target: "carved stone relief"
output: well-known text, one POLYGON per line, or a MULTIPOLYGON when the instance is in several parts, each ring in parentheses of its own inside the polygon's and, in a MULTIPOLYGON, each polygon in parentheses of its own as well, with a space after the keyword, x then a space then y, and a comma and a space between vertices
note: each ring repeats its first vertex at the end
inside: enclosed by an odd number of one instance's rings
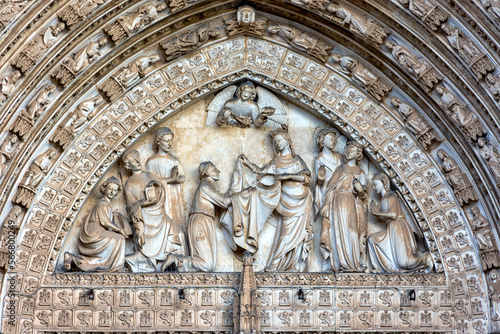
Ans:
MULTIPOLYGON (((436 174, 437 170, 432 165, 425 153, 419 150, 419 144, 411 140, 411 136, 402 129, 400 124, 379 106, 333 71, 282 46, 267 41, 257 40, 247 36, 209 45, 205 50, 200 50, 201 45, 192 49, 193 54, 180 59, 140 82, 148 73, 140 71, 143 64, 136 65, 138 72, 133 68, 125 67, 125 74, 117 73, 100 88, 105 96, 114 102, 112 108, 104 108, 96 117, 85 115, 89 111, 87 107, 78 105, 70 119, 56 131, 51 140, 67 150, 64 155, 64 161, 57 165, 47 184, 40 192, 34 207, 38 214, 42 208, 51 210, 45 217, 43 223, 39 222, 40 217, 30 214, 29 224, 43 224, 36 229, 28 229, 23 236, 21 254, 25 254, 33 248, 37 253, 29 257, 25 264, 19 260, 19 265, 29 266, 29 273, 22 277, 23 286, 26 290, 35 292, 42 279, 41 274, 47 264, 53 271, 59 249, 65 249, 62 243, 69 226, 64 227, 57 235, 60 226, 69 222, 63 217, 71 211, 73 203, 78 209, 80 204, 73 202, 76 197, 83 185, 75 183, 74 175, 80 175, 77 179, 85 181, 99 165, 99 172, 93 175, 93 182, 85 185, 87 194, 110 163, 118 159, 117 154, 108 156, 113 148, 121 154, 128 145, 123 142, 130 143, 132 137, 126 137, 142 123, 143 129, 149 127, 157 110, 165 108, 160 117, 177 109, 181 102, 176 99, 180 97, 214 78, 230 72, 244 64, 249 68, 279 79, 273 87, 278 92, 280 86, 292 91, 305 103, 314 103, 326 105, 336 112, 320 110, 322 114, 333 122, 348 120, 356 130, 361 130, 366 137, 360 140, 364 146, 374 145, 391 164, 396 172, 391 171, 391 176, 404 175, 411 187, 410 192, 415 196, 417 202, 411 203, 413 207, 421 206, 426 215, 435 218, 442 214, 446 230, 451 230, 457 233, 450 246, 443 235, 439 235, 439 227, 428 226, 420 220, 418 221, 428 241, 428 246, 432 254, 436 253, 438 247, 444 249, 445 254, 442 262, 436 262, 436 271, 442 271, 444 266, 457 277, 462 277, 461 268, 467 270, 463 277, 468 277, 467 284, 471 279, 470 288, 473 296, 478 296, 482 292, 478 292, 469 274, 474 272, 474 255, 465 248, 463 256, 446 250, 451 249, 459 249, 460 245, 470 243, 467 234, 463 235, 459 212, 454 210, 448 189, 444 183, 436 174), (194 53, 198 53, 206 61, 198 62, 194 53), (51 249, 54 242, 55 246, 53 254, 41 253, 51 249), (119 88, 110 88, 112 78, 119 88), (240 41, 244 41, 245 53, 242 52, 240 41), (62 133, 63 128, 72 135, 66 136, 62 133), (45 233, 52 231, 50 235, 37 235, 41 231, 45 233), (315 102, 311 101, 309 96, 315 96, 315 102), (451 218, 453 212, 459 218, 451 218), (126 77, 132 78, 128 84, 126 77), (67 141, 63 138, 73 138, 67 141), (172 107, 171 102, 177 105, 172 107), (221 52, 216 52, 217 47, 221 52)), ((190 291, 184 291, 184 297, 177 306, 161 312, 156 307, 160 301, 169 305, 169 292, 174 296, 179 295, 177 290, 164 291, 166 297, 154 290, 120 287, 124 292, 121 296, 114 288, 102 293, 96 293, 95 304, 86 302, 87 290, 79 290, 82 304, 95 306, 76 311, 64 305, 76 305, 77 291, 71 288, 71 284, 88 282, 90 275, 72 274, 59 274, 63 288, 49 288, 50 297, 39 295, 40 303, 37 307, 36 316, 30 319, 26 316, 19 321, 27 332, 34 328, 48 331, 54 327, 87 329, 94 324, 96 329, 105 330, 113 328, 141 330, 151 328, 155 324, 163 323, 165 331, 172 327, 190 330, 203 328, 208 329, 217 328, 221 330, 231 328, 233 316, 244 314, 241 319, 261 319, 260 326, 269 326, 277 330, 288 330, 295 327, 311 329, 339 325, 338 329, 366 330, 378 326, 389 329, 405 330, 410 327, 444 329, 455 326, 466 329, 484 330, 486 321, 476 319, 486 305, 473 298, 469 302, 457 288, 456 301, 450 301, 446 294, 447 287, 430 287, 430 291, 417 289, 417 300, 403 311, 394 312, 390 307, 395 307, 407 299, 412 293, 401 290, 367 291, 349 288, 344 290, 326 289, 316 296, 316 291, 307 291, 308 285, 301 291, 284 287, 281 291, 273 290, 269 295, 280 305, 279 310, 271 308, 250 310, 250 315, 246 315, 230 306, 213 311, 213 306, 218 304, 217 298, 219 291, 215 289, 208 292, 206 288, 190 291), (316 307, 317 303, 330 304, 336 299, 346 303, 343 307, 324 309, 320 313, 316 307), (130 307, 111 309, 116 300, 124 305, 131 305, 135 302, 141 306, 139 310, 134 310, 130 307), (362 308, 352 310, 347 308, 348 303, 357 303, 362 308), (208 307, 201 310, 189 308, 194 304, 200 304, 208 307), (375 305, 388 308, 371 310, 367 308, 375 305), (453 312, 459 313, 462 318, 452 316, 453 312), (128 298, 132 298, 133 302, 127 302, 128 298), (419 311, 413 311, 417 306, 419 311), (126 296, 129 291, 130 297, 126 296)), ((151 210, 151 206, 163 203, 163 211, 156 217, 173 217, 172 211, 168 211, 166 207, 176 205, 169 202, 164 195, 170 191, 167 187, 179 187, 181 178, 177 167, 168 172, 166 186, 157 178, 151 180, 151 184, 141 184, 145 188, 144 196, 151 196, 150 203, 142 203, 137 210, 137 202, 126 205, 130 211, 136 210, 130 222, 124 207, 121 213, 125 218, 115 214, 112 209, 107 207, 104 211, 114 217, 110 220, 121 224, 117 234, 126 229, 127 223, 131 224, 130 229, 137 234, 137 238, 133 237, 128 240, 140 244, 141 220, 144 225, 144 211, 151 210)), ((313 183, 318 181, 318 172, 311 173, 307 167, 312 165, 314 156, 310 151, 315 137, 309 132, 296 132, 298 121, 292 119, 287 122, 293 141, 284 134, 289 132, 282 129, 281 137, 286 140, 285 148, 292 149, 298 146, 301 150, 296 154, 296 158, 305 160, 305 168, 288 180, 302 184, 300 189, 306 189, 307 177, 311 177, 313 183), (303 138, 307 138, 309 146, 302 144, 303 138)), ((198 190, 204 189, 205 178, 212 178, 213 183, 218 177, 218 167, 227 175, 227 166, 216 161, 201 168, 201 164, 190 161, 186 165, 190 170, 185 176, 188 180, 188 188, 183 188, 191 196, 198 190), (203 173, 197 170, 199 166, 203 173)), ((180 270, 184 265, 187 271, 194 261, 180 252, 175 258, 161 260, 155 263, 156 270, 180 270)), ((99 285, 106 285, 107 280, 137 280, 146 286, 162 275, 169 275, 168 274, 134 275, 126 276, 103 274, 99 285)), ((267 151, 259 150, 261 156, 254 154, 250 158, 258 164, 245 161, 243 168, 259 170, 262 164, 270 159, 278 160, 279 154, 271 154, 268 146, 267 151)), ((268 31, 271 37, 278 35, 296 50, 309 54, 323 61, 324 55, 329 53, 327 49, 319 50, 320 58, 310 49, 299 45, 300 41, 294 38, 288 40, 279 34, 268 31)), ((246 131, 265 144, 259 144, 270 146, 263 132, 256 127, 242 129, 227 127, 212 127, 210 131, 246 131)), ((256 279, 261 283, 267 281, 293 283, 304 279, 297 275, 282 274, 271 276, 262 275, 256 279)), ((216 214, 211 222, 200 223, 200 217, 193 218, 193 229, 190 233, 193 239, 197 239, 200 230, 223 221, 216 214)), ((211 205, 220 208, 228 207, 230 202, 214 188, 226 188, 229 178, 225 177, 220 180, 221 185, 213 187, 211 194, 215 198, 221 195, 220 202, 211 205)), ((386 208, 382 202, 380 209, 374 206, 370 212, 379 214, 381 218, 386 214, 392 216, 394 211, 403 210, 396 197, 396 204, 386 208)), ((192 283, 186 277, 192 277, 195 281, 201 274, 181 276, 177 275, 160 278, 165 285, 168 278, 173 278, 172 282, 177 282, 181 284, 192 283)), ((418 126, 406 124, 407 130, 417 137, 426 129, 425 120, 417 119, 418 126)), ((318 234, 306 232, 297 234, 302 243, 297 249, 311 247, 314 251, 319 249, 319 244, 307 245, 307 238, 318 234)), ((388 94, 389 86, 375 94, 365 85, 356 82, 355 74, 351 74, 351 79, 380 101, 388 94)), ((374 283, 372 275, 340 275, 338 280, 356 280, 374 283)), ((382 242, 370 242, 371 247, 383 249, 396 249, 394 245, 384 243, 381 231, 366 234, 381 237, 382 242)), ((149 136, 149 141, 139 149, 140 154, 146 151, 146 155, 135 159, 146 161, 148 155, 151 159, 154 155, 149 145, 156 141, 149 136)), ((114 189, 118 198, 113 197, 112 185, 123 185, 127 183, 120 180, 110 183, 106 189, 115 201, 124 201, 123 195, 114 189)), ((83 208, 83 212, 88 213, 92 210, 98 212, 96 200, 90 200, 83 208)), ((262 83, 255 72, 250 71, 244 74, 245 80, 251 77, 257 87, 262 83)), ((419 142, 424 149, 431 147, 433 143, 437 144, 437 136, 419 142), (427 143, 428 147, 421 142, 427 143)), ((278 212, 277 217, 284 225, 287 219, 299 219, 299 214, 295 213, 290 217, 278 212)), ((175 128, 176 138, 175 143, 186 140, 185 132, 175 128)), ((131 257, 129 263, 143 271, 150 263, 144 265, 131 257)), ((231 196, 239 195, 241 207, 245 197, 256 189, 241 189, 246 191, 231 196)), ((283 233, 276 233, 276 245, 287 244, 284 240, 287 235, 283 233)), ((280 258, 278 248, 269 253, 281 261, 291 259, 291 255, 280 258)), ((331 275, 315 277, 315 283, 325 279, 331 284, 335 278, 331 275)), ((222 101, 222 108, 232 108, 229 104, 231 97, 237 100, 240 96, 232 96, 222 101)), ((280 151, 278 135, 273 135, 272 148, 280 151)), ((221 275, 214 275, 199 279, 207 283, 211 280, 217 281, 221 275)), ((270 177, 259 180, 261 188, 269 187, 270 177)), ((363 197, 362 191, 353 185, 353 197, 363 197)), ((39 186, 26 181, 20 187, 35 188, 39 186)), ((238 26, 245 26, 243 12, 241 17, 237 17, 238 26)), ((386 279, 391 282, 397 281, 401 276, 389 275, 386 279)), ((78 263, 80 254, 71 254, 75 257, 68 263, 78 263)), ((307 203, 314 197, 308 194, 300 199, 307 203)), ((156 154, 167 155, 169 149, 162 151, 159 148, 156 154)), ((314 256, 310 258, 304 256, 303 262, 313 262, 314 256)), ((203 234, 198 243, 202 245, 207 238, 203 234)), ((368 201, 360 205, 367 213, 368 201)), ((223 299, 222 294, 228 291, 221 292, 221 303, 226 303, 230 298, 223 299)), ((249 100, 242 103, 244 108, 252 105, 249 100)), ((131 177, 122 170, 124 178, 127 182, 131 177)), ((230 282, 229 290, 235 281, 220 279, 225 283, 230 282)), ((176 1, 169 1, 168 5, 175 9, 176 1)), ((404 212, 405 217, 397 222, 413 218, 404 212)), ((281 189, 280 202, 287 194, 281 189)), ((141 249, 147 245, 145 234, 144 243, 137 248, 141 249)), ((185 164, 185 156, 181 155, 178 160, 185 164)), ((368 197, 379 199, 378 195, 371 193, 368 197)), ((236 82, 234 87, 244 83, 242 79, 236 82)), ((413 248, 407 254, 419 254, 413 248)), ((413 284, 407 284, 405 289, 410 291, 413 284)), ((223 238, 210 244, 226 242, 223 238)), ((155 172, 141 170, 142 175, 155 172)), ((181 233, 173 233, 173 238, 180 237, 181 233)), ((313 214, 312 203, 311 208, 304 211, 313 214)), ((368 182, 374 182, 371 177, 368 172, 368 182)), ((236 201, 230 200, 234 210, 236 201)), ((132 159, 125 159, 125 164, 129 164, 132 159)), ((270 107, 277 110, 274 101, 270 107)), ((178 159, 169 153, 172 161, 178 159)), ((109 248, 122 250, 122 246, 109 248)), ((211 261, 203 259, 201 262, 205 264, 211 261)), ((98 104, 94 101, 94 105, 88 108, 95 108, 98 104)), ((282 168, 283 165, 276 164, 275 168, 282 168)), ((413 269, 400 267, 401 271, 413 269)), ((303 255, 308 252, 301 250, 299 254, 303 255)), ((262 262, 255 264, 262 269, 262 262)), ((184 6, 190 1, 181 1, 184 6)), ((361 168, 367 169, 364 161, 361 168)), ((155 62, 150 60, 146 67, 155 62)), ((77 200, 81 203, 86 196, 77 200)), ((53 162, 48 162, 49 170, 53 162)), ((71 230, 67 240, 71 240, 71 230)), ((129 193, 133 192, 131 183, 129 193)), ((265 87, 271 87, 268 81, 265 87)), ((96 195, 88 197, 98 199, 96 195)), ((356 29, 350 24, 349 29, 356 29)), ((199 251, 204 255, 209 252, 199 251)), ((121 258, 121 253, 114 258, 121 258)), ((397 225, 390 222, 388 226, 397 225)), ((260 99, 252 102, 260 103, 260 99)), ((206 122, 203 115, 202 123, 206 122)), ((239 153, 246 152, 243 148, 239 153)), ((331 182, 327 179, 326 186, 331 182)), ((261 111, 268 106, 262 106, 261 111)), ((245 212, 243 207, 239 212, 245 212)), ((431 135, 436 133, 429 130, 431 135)), ((206 271, 214 270, 209 267, 206 271)), ((230 111, 232 115, 236 109, 230 111)), ((255 119, 251 119, 256 126, 255 119)), ((133 135, 138 137, 139 132, 133 135)), ((453 192, 455 187, 451 184, 453 192)))
POLYGON ((24 75, 33 68, 39 59, 44 56, 45 52, 55 43, 59 35, 65 28, 65 24, 59 21, 57 24, 48 27, 41 33, 29 42, 27 46, 22 50, 12 62, 12 66, 20 71, 24 75))
POLYGON ((166 4, 162 2, 157 4, 153 2, 148 2, 141 5, 134 11, 127 13, 119 18, 115 21, 103 28, 104 32, 110 37, 114 44, 118 44, 140 29, 148 25, 159 17, 159 13, 166 9, 166 4))

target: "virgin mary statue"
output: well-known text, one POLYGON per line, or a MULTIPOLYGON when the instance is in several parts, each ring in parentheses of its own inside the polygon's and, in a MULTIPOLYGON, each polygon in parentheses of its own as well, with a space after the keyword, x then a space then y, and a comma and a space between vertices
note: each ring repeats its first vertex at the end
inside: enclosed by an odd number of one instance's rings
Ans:
POLYGON ((273 143, 274 157, 270 163, 262 168, 252 163, 244 156, 239 157, 233 177, 232 191, 239 190, 234 184, 247 184, 250 179, 257 179, 256 186, 242 196, 232 196, 232 238, 228 241, 232 247, 237 246, 255 253, 258 248, 258 241, 257 237, 263 224, 274 210, 278 213, 278 222, 275 237, 265 271, 284 271, 301 272, 307 269, 313 233, 312 228, 313 196, 309 187, 311 173, 302 158, 294 153, 292 142, 286 130, 281 129, 270 132, 273 143))

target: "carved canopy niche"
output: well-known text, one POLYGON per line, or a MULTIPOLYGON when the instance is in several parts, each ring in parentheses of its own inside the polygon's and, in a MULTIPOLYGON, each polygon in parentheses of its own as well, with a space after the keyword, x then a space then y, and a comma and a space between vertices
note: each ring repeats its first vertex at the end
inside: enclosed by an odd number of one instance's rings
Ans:
MULTIPOLYGON (((249 305, 257 305, 260 331, 351 331, 493 332, 498 329, 498 281, 493 279, 498 263, 496 220, 498 207, 497 128, 498 106, 494 89, 497 58, 493 41, 486 45, 491 27, 484 27, 485 35, 468 34, 475 21, 452 7, 417 3, 384 5, 368 16, 371 4, 336 4, 326 1, 252 2, 256 17, 247 19, 237 14, 239 3, 191 1, 101 3, 97 1, 79 1, 57 10, 49 7, 39 23, 17 40, 5 34, 2 74, 10 76, 2 81, 4 141, 1 189, 11 203, 4 203, 4 233, 16 232, 15 264, 6 266, 2 331, 20 333, 67 331, 140 331, 145 330, 230 331, 235 325, 233 317, 239 312, 233 301, 243 263, 221 253, 214 273, 95 273, 65 272, 63 254, 77 250, 79 228, 100 196, 99 187, 109 176, 122 174, 123 182, 130 176, 120 159, 124 152, 139 149, 144 163, 153 153, 154 131, 165 125, 174 130, 173 150, 187 171, 183 202, 188 210, 200 179, 196 175, 199 162, 212 159, 222 170, 220 188, 226 188, 238 154, 242 153, 261 166, 273 158, 268 126, 244 128, 204 125, 213 97, 223 89, 249 81, 277 96, 288 113, 288 130, 297 154, 304 159, 316 183, 313 161, 319 152, 314 143, 318 127, 334 127, 343 135, 336 149, 342 149, 347 139, 361 144, 365 158, 361 162, 371 188, 374 173, 381 170, 391 177, 393 190, 397 189, 407 218, 415 222, 423 233, 422 247, 430 251, 435 269, 429 274, 327 273, 320 267, 319 220, 315 220, 309 272, 262 273, 265 253, 255 261, 255 299, 249 305), (452 50, 456 44, 440 26, 445 21, 467 33, 476 45, 466 58, 452 50), (409 31, 421 41, 432 35, 424 44, 403 36, 409 31), (430 15, 418 16, 424 8, 430 15)), ((488 5, 480 15, 495 15, 495 5, 488 5)), ((369 189, 370 200, 380 196, 369 189)), ((225 242, 219 231, 219 244, 225 242)))

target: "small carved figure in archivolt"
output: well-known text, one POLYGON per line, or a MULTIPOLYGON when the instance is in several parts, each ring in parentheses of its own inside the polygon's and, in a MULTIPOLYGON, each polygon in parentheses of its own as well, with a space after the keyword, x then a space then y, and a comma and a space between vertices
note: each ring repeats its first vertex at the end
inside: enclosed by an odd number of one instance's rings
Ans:
POLYGON ((21 71, 25 75, 30 69, 34 67, 37 62, 44 54, 55 42, 60 32, 65 29, 65 24, 59 21, 56 25, 50 26, 47 28, 40 34, 30 41, 27 45, 12 62, 12 66, 21 71))
POLYGON ((364 66, 356 59, 349 56, 344 56, 337 54, 333 54, 332 57, 333 61, 338 62, 340 67, 341 72, 351 76, 354 82, 367 90, 375 98, 380 101, 383 99, 392 88, 378 76, 364 66))
POLYGON ((491 144, 487 142, 487 140, 483 137, 479 138, 477 143, 480 150, 480 154, 487 164, 496 180, 497 185, 500 187, 500 153, 498 149, 491 144))
POLYGON ((488 221, 481 212, 478 206, 475 205, 470 208, 470 213, 466 213, 471 226, 471 228, 476 238, 480 251, 486 251, 491 250, 494 246, 494 242, 492 239, 491 227, 488 221))
POLYGON ((390 98, 390 100, 393 105, 404 118, 405 120, 405 125, 410 132, 417 137, 417 139, 422 146, 427 150, 434 142, 441 140, 439 136, 433 128, 429 124, 414 108, 397 97, 390 98))
POLYGON ((438 158, 441 160, 441 167, 449 184, 452 188, 461 206, 467 205, 470 201, 477 201, 478 199, 477 195, 474 190, 471 183, 466 174, 462 172, 455 160, 449 156, 447 152, 441 149, 437 153, 438 158))
POLYGON ((3 177, 7 169, 10 160, 12 159, 13 155, 18 147, 19 143, 18 137, 14 134, 9 134, 4 140, 0 148, 0 178, 3 177))
POLYGON ((57 155, 57 150, 54 148, 49 148, 48 150, 36 157, 23 178, 13 201, 18 204, 28 207, 30 206, 34 198, 37 193, 37 189, 39 185, 52 166, 55 162, 57 155))
POLYGON ((102 54, 100 50, 109 42, 105 37, 100 37, 96 42, 91 42, 87 45, 79 50, 71 57, 66 58, 60 66, 51 76, 60 83, 65 88, 71 81, 75 79, 78 74, 84 70, 95 60, 96 56, 101 56, 102 54))
POLYGON ((72 254, 67 251, 64 255, 64 266, 66 270, 71 271, 73 264, 79 269, 83 271, 107 271, 112 272, 124 269, 125 253, 125 239, 131 235, 130 227, 127 232, 120 227, 122 225, 119 221, 123 221, 123 217, 118 212, 112 208, 111 202, 118 194, 122 187, 120 182, 116 177, 112 176, 101 185, 100 190, 103 195, 101 199, 97 202, 80 229, 78 247, 77 247, 79 254, 72 254))
POLYGON ((298 29, 292 26, 279 24, 268 25, 267 31, 272 34, 276 34, 293 47, 301 51, 305 52, 318 59, 324 62, 328 59, 329 52, 333 47, 323 40, 313 36, 307 32, 298 29))
POLYGON ((381 46, 388 34, 384 28, 371 20, 355 13, 335 3, 331 3, 325 10, 333 15, 332 19, 342 25, 348 25, 349 29, 353 32, 360 35, 369 42, 381 46))
POLYGON ((484 8, 488 10, 488 11, 499 24, 500 24, 500 0, 481 0, 481 2, 484 8))
POLYGON ((78 1, 66 7, 59 15, 59 19, 65 23, 68 29, 72 29, 75 25, 82 21, 89 15, 100 5, 106 3, 107 0, 78 0, 78 1))
POLYGON ((15 19, 20 12, 23 7, 29 3, 27 0, 5 0, 0 3, 0 29, 4 29, 11 21, 15 19))
POLYGON ((430 0, 399 0, 400 3, 406 7, 408 7, 411 12, 417 16, 424 22, 433 30, 437 30, 440 25, 448 19, 447 15, 437 4, 430 0))
POLYGON ((206 125, 209 126, 215 123, 220 126, 224 125, 241 127, 243 128, 252 126, 252 124, 258 127, 265 125, 275 127, 280 127, 287 124, 287 112, 279 99, 267 90, 261 87, 255 88, 252 82, 247 81, 239 86, 231 85, 215 96, 215 97, 208 107, 208 112, 206 125))
POLYGON ((10 96, 11 96, 14 90, 16 82, 18 81, 21 76, 21 74, 19 71, 15 71, 7 75, 0 79, 0 105, 10 96))
POLYGON ((486 132, 474 113, 469 111, 463 103, 447 88, 443 86, 437 86, 436 91, 441 100, 439 103, 445 111, 454 121, 458 123, 463 131, 471 140, 475 140, 479 137, 483 136, 486 132))
POLYGON ((95 115, 97 108, 104 100, 101 95, 97 95, 78 104, 78 105, 74 111, 69 113, 58 127, 54 134, 49 141, 59 144, 64 149, 74 140, 77 134, 95 115))
POLYGON ((500 320, 500 277, 498 269, 492 269, 488 274, 488 289, 489 295, 491 302, 491 306, 492 310, 491 311, 492 319, 496 321, 500 320))
POLYGON ((429 90, 433 89, 436 84, 440 82, 442 78, 427 61, 421 60, 415 55, 406 48, 391 41, 387 41, 385 44, 388 50, 392 52, 398 63, 402 66, 404 70, 411 74, 415 76, 418 82, 429 90))
POLYGON ((178 36, 173 38, 162 44, 162 48, 164 49, 167 62, 170 61, 197 49, 212 39, 215 39, 221 35, 220 27, 202 25, 194 30, 186 32, 178 36))
POLYGON ((443 23, 440 28, 446 33, 448 41, 453 48, 468 65, 474 74, 481 80, 487 73, 495 70, 495 66, 487 56, 485 53, 481 52, 473 41, 462 33, 457 27, 453 27, 447 23, 443 23))
POLYGON ((151 56, 146 56, 136 59, 126 66, 122 67, 100 86, 99 89, 109 100, 113 101, 128 88, 132 86, 149 73, 152 66, 160 60, 159 55, 153 55, 151 56))
POLYGON ((489 90, 496 100, 500 102, 500 74, 496 76, 495 76, 491 73, 486 76, 486 81, 489 90))
POLYGON ((14 270, 16 265, 19 259, 13 258, 9 249, 13 245, 10 240, 15 241, 20 227, 26 211, 19 206, 14 206, 9 213, 5 219, 1 228, 0 233, 0 268, 14 270))
POLYGON ((45 111, 47 104, 51 101, 49 97, 53 94, 56 88, 54 84, 46 84, 41 88, 37 92, 31 99, 27 106, 27 110, 23 110, 16 120, 12 125, 10 129, 13 133, 15 133, 19 136, 21 140, 25 139, 29 132, 34 126, 35 118, 41 115, 45 111))
POLYGON ((160 12, 166 9, 166 3, 160 3, 156 5, 152 2, 148 2, 139 6, 137 10, 125 14, 112 23, 104 27, 104 31, 109 35, 115 44, 122 42, 136 31, 152 22, 158 18, 160 12))
POLYGON ((373 200, 370 204, 370 209, 375 217, 386 222, 387 226, 385 230, 371 234, 368 239, 367 246, 372 266, 376 272, 396 273, 421 270, 429 273, 433 266, 432 258, 429 252, 423 253, 418 250, 416 241, 413 233, 416 232, 422 236, 417 227, 409 222, 395 192, 390 191, 390 182, 388 176, 382 172, 374 176, 373 181, 373 186, 376 192, 382 196, 379 204, 376 204, 373 200))

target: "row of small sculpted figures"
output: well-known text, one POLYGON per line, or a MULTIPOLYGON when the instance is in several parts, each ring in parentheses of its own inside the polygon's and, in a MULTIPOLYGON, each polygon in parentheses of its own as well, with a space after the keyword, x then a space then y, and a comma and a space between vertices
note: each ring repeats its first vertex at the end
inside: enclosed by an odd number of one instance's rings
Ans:
POLYGON ((267 165, 259 167, 242 154, 237 160, 229 190, 224 195, 215 188, 220 172, 211 161, 202 162, 198 168, 200 181, 192 202, 187 229, 187 242, 182 226, 181 184, 186 180, 181 164, 170 152, 174 135, 167 127, 158 129, 155 138, 157 153, 150 157, 143 170, 140 153, 134 149, 122 154, 123 167, 133 173, 123 185, 118 178, 111 176, 100 187, 103 197, 96 203, 80 229, 78 244, 74 253, 66 252, 64 256, 64 268, 69 271, 130 271, 134 272, 177 271, 181 272, 214 271, 217 261, 216 220, 221 227, 228 245, 240 259, 244 252, 257 253, 259 246, 259 226, 263 226, 273 212, 277 213, 278 221, 276 233, 265 271, 302 272, 307 270, 312 247, 313 231, 312 225, 316 218, 321 222, 320 246, 323 257, 323 271, 348 272, 379 272, 394 273, 432 270, 433 264, 429 252, 422 253, 418 249, 413 230, 395 193, 390 190, 390 179, 382 173, 374 176, 372 182, 374 189, 381 196, 379 202, 370 202, 370 212, 378 219, 386 223, 386 229, 367 236, 367 219, 364 207, 367 196, 367 176, 357 164, 363 157, 362 147, 357 142, 347 142, 343 156, 334 150, 339 135, 332 129, 322 130, 316 139, 320 152, 315 160, 316 182, 313 195, 311 184, 312 174, 300 156, 296 155, 286 127, 270 131, 274 156, 267 165), (123 188, 128 218, 112 209, 111 202, 123 188), (125 239, 132 237, 135 253, 125 255, 125 239), (220 217, 215 212, 222 209, 220 217))

